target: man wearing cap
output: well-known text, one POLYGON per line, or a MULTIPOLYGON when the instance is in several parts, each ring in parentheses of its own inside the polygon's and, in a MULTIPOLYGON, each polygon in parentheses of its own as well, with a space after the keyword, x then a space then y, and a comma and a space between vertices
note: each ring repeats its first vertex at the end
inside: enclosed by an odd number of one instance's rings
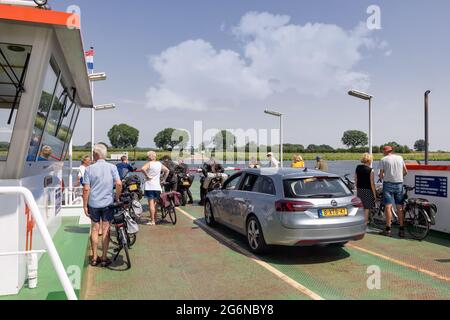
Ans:
POLYGON ((383 195, 385 208, 386 224, 386 229, 379 234, 391 237, 392 210, 392 206, 396 204, 400 224, 399 237, 403 238, 405 236, 404 229, 404 215, 402 202, 404 197, 403 192, 404 176, 406 176, 408 172, 404 160, 401 156, 393 154, 393 148, 390 146, 385 146, 383 149, 384 158, 381 159, 379 166, 380 174, 380 178, 383 182, 383 195))
POLYGON ((324 160, 319 156, 317 156, 316 159, 316 164, 315 169, 318 170, 325 172, 329 171, 328 170, 328 165, 326 161, 324 160))
POLYGON ((269 152, 267 155, 267 157, 269 161, 269 167, 274 168, 278 168, 280 167, 280 163, 275 157, 272 152, 269 152))

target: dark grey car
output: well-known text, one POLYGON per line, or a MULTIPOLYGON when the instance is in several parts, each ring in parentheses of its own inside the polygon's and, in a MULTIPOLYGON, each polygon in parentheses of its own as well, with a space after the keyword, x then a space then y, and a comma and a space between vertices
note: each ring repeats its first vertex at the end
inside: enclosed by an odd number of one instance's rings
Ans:
POLYGON ((351 240, 361 240, 367 231, 361 202, 338 176, 317 171, 305 171, 297 169, 246 169, 231 176, 224 184, 222 189, 214 190, 207 195, 205 206, 205 219, 208 225, 212 226, 216 223, 222 224, 246 236, 250 247, 253 252, 261 252, 266 251, 269 245, 304 246, 322 244, 335 244, 342 245, 351 240))

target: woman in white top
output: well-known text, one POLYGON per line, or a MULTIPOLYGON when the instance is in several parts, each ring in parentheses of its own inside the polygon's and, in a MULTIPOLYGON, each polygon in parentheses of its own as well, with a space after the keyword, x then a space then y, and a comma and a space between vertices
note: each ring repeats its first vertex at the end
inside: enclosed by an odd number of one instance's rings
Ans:
POLYGON ((149 209, 150 213, 150 220, 146 225, 155 225, 156 221, 156 203, 160 196, 162 190, 161 185, 161 181, 165 182, 169 173, 169 169, 156 160, 157 156, 155 152, 151 151, 147 153, 147 155, 149 161, 142 167, 142 171, 146 179, 144 188, 146 196, 148 200, 149 209), (163 174, 163 178, 161 179, 161 171, 163 174))
POLYGON ((77 178, 77 182, 76 187, 82 186, 83 184, 84 175, 87 167, 91 164, 91 159, 89 155, 87 155, 82 158, 82 160, 81 165, 79 169, 79 172, 77 178))

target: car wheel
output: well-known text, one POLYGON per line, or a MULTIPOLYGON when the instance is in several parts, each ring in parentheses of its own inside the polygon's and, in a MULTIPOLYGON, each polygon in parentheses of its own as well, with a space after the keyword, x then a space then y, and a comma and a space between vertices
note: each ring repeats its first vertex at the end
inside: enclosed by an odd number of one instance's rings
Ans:
POLYGON ((216 224, 215 221, 213 212, 211 202, 209 201, 207 201, 205 205, 204 212, 206 224, 211 227, 212 227, 216 224))
POLYGON ((252 252, 257 253, 263 253, 267 252, 268 248, 268 247, 265 241, 261 226, 257 218, 253 216, 248 219, 247 226, 247 240, 249 245, 252 252))

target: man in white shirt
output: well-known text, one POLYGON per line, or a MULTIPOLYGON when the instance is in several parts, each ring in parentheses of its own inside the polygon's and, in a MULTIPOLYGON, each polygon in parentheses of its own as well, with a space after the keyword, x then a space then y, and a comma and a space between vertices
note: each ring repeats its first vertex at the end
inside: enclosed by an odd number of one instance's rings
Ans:
POLYGON ((400 224, 399 237, 403 238, 405 236, 404 229, 404 219, 403 204, 404 196, 403 192, 404 176, 406 176, 408 172, 404 161, 401 156, 393 154, 393 148, 390 146, 385 146, 383 150, 385 157, 381 159, 379 166, 380 172, 380 178, 383 182, 383 199, 385 207, 386 224, 386 228, 383 232, 379 233, 386 236, 391 236, 392 207, 395 203, 396 206, 400 224))

